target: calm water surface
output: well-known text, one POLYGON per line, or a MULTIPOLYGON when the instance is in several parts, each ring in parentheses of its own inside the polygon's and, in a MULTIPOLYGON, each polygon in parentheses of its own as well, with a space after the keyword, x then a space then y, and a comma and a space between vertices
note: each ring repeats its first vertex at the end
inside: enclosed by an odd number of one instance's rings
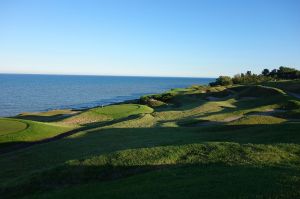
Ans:
POLYGON ((0 74, 0 116, 12 116, 24 112, 42 111, 54 109, 71 108, 83 108, 92 107, 100 105, 105 105, 126 100, 138 98, 142 95, 162 92, 174 88, 183 88, 195 84, 207 84, 213 81, 213 78, 176 78, 154 77, 128 77, 106 76, 75 76, 53 75, 22 75, 0 74))

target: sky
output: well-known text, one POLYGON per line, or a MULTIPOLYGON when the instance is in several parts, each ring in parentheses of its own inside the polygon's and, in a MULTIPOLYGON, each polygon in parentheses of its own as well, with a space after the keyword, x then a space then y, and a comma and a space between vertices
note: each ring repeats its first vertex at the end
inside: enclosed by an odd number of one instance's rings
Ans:
POLYGON ((25 0, 0 0, 0 73, 60 74, 101 75, 166 76, 205 77, 216 77, 220 75, 232 75, 249 70, 259 74, 263 68, 273 69, 283 65, 300 69, 300 0, 158 0, 25 0))

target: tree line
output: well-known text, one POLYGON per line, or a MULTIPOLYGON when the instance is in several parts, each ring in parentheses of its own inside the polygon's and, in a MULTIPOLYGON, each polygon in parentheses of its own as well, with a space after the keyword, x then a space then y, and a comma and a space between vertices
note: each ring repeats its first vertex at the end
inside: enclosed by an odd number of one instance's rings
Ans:
POLYGON ((300 71, 294 68, 286 67, 282 66, 278 68, 280 69, 272 69, 274 70, 265 69, 260 73, 262 74, 255 74, 250 71, 248 71, 245 73, 237 74, 233 76, 235 77, 223 76, 219 76, 216 80, 216 81, 209 84, 212 86, 220 85, 225 86, 235 84, 253 84, 261 82, 268 81, 287 80, 300 79, 300 71))

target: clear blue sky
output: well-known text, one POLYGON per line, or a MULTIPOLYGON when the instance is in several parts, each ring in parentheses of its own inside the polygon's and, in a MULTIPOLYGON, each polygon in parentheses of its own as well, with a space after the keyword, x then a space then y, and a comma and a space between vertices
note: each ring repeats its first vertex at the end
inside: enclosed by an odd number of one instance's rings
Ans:
POLYGON ((259 73, 264 67, 271 68, 283 65, 300 68, 300 0, 250 0, 246 1, 214 0, 135 0, 94 0, 0 0, 0 73, 35 73, 68 74, 119 75, 181 76, 212 77, 220 75, 231 75, 248 70, 259 73))

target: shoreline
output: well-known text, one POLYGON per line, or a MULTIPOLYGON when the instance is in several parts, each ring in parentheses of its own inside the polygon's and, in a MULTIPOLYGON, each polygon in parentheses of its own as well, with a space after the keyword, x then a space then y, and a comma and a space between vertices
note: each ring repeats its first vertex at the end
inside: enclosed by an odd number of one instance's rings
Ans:
POLYGON ((114 105, 124 104, 133 103, 139 103, 137 102, 141 99, 136 98, 131 100, 126 100, 118 102, 114 102, 103 105, 99 105, 83 108, 55 108, 51 109, 51 108, 39 111, 34 111, 22 112, 18 114, 10 116, 0 116, 0 118, 16 118, 24 115, 25 114, 33 115, 36 114, 41 113, 45 113, 53 111, 68 111, 81 112, 89 110, 95 108, 104 107, 114 105))
POLYGON ((0 74, 4 84, 0 84, 0 90, 2 90, 2 96, 0 100, 0 117, 12 117, 27 112, 41 112, 65 109, 82 110, 99 106, 105 106, 126 101, 139 99, 140 95, 155 94, 161 93, 173 88, 184 88, 193 85, 206 85, 215 80, 215 78, 203 78, 149 77, 105 76, 82 76, 60 75, 20 75, 14 74, 8 75, 4 74, 0 74))

